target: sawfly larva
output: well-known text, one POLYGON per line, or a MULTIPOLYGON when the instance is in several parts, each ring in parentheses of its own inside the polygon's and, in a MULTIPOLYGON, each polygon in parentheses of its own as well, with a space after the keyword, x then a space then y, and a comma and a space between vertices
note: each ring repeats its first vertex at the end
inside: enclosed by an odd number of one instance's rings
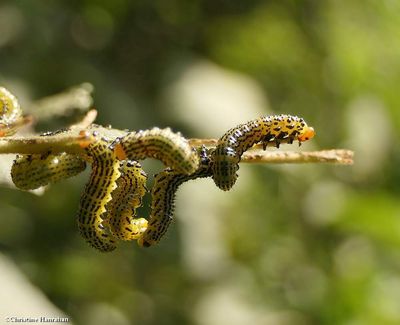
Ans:
POLYGON ((201 155, 200 165, 196 171, 190 175, 179 173, 177 173, 169 168, 166 169, 155 176, 154 183, 151 193, 152 197, 151 210, 147 229, 138 240, 139 246, 148 247, 157 244, 164 235, 173 219, 174 205, 175 195, 178 188, 183 182, 200 178, 210 177, 212 173, 209 155, 204 147, 201 150, 201 155))
POLYGON ((162 129, 154 128, 150 130, 129 133, 116 144, 115 148, 117 156, 121 160, 129 159, 138 161, 147 158, 154 158, 160 160, 167 166, 179 173, 188 174, 192 173, 197 169, 199 162, 198 155, 191 147, 186 139, 179 134, 172 132, 170 128, 162 129))
POLYGON ((287 143, 291 144, 296 139, 300 143, 310 139, 315 135, 313 127, 308 127, 304 119, 295 116, 287 115, 283 115, 265 116, 245 123, 231 129, 227 132, 219 139, 213 158, 213 178, 216 185, 221 189, 226 191, 232 188, 237 179, 237 173, 241 157, 244 152, 257 143, 262 143, 265 149, 269 143, 279 148, 280 143, 287 143))
POLYGON ((0 137, 2 137, 14 134, 19 126, 22 124, 22 112, 19 103, 17 99, 13 94, 3 87, 0 87, 0 137))
POLYGON ((68 178, 75 176, 85 170, 86 166, 86 162, 78 156, 72 154, 63 153, 59 154, 44 154, 46 155, 37 154, 17 156, 12 166, 11 175, 13 181, 16 187, 23 190, 31 190, 68 178))
POLYGON ((119 239, 126 241, 138 239, 147 227, 147 220, 143 218, 135 218, 136 214, 136 209, 142 205, 142 198, 147 191, 146 186, 147 176, 140 164, 135 161, 122 161, 120 169, 121 174, 116 183, 117 186, 112 193, 112 199, 106 207, 107 211, 103 225, 108 226, 112 234, 119 239))
POLYGON ((81 234, 91 246, 103 252, 108 252, 116 249, 116 238, 110 232, 108 228, 103 225, 103 220, 102 216, 106 211, 106 205, 112 198, 111 193, 116 187, 116 182, 120 175, 119 166, 120 168, 120 162, 116 157, 114 153, 114 148, 110 146, 110 143, 104 139, 99 139, 89 144, 85 149, 87 154, 91 161, 92 169, 89 180, 82 194, 77 219, 78 226, 81 234))

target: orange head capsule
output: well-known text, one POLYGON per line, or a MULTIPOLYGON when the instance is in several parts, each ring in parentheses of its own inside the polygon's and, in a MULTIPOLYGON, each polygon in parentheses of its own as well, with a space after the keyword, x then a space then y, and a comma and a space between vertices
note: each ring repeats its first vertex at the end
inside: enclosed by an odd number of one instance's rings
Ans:
POLYGON ((94 140, 94 139, 87 130, 81 130, 79 133, 80 140, 79 138, 78 142, 80 147, 83 148, 87 148, 94 140))
POLYGON ((315 132, 313 127, 305 127, 303 131, 299 134, 298 139, 299 142, 303 142, 311 139, 315 136, 315 132))
POLYGON ((116 155, 119 160, 125 160, 127 157, 126 153, 124 149, 120 143, 119 143, 115 145, 114 151, 116 155))

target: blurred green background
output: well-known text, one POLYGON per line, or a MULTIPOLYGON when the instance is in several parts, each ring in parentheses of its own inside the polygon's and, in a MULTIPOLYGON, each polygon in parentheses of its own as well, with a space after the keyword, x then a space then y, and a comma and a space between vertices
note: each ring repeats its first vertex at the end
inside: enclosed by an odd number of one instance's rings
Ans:
MULTIPOLYGON (((400 159, 398 130, 400 126, 400 2, 395 0, 301 0, 265 1, 165 0, 143 1, 128 0, 40 1, 17 0, 0 2, 0 84, 10 89, 26 107, 34 100, 88 81, 95 87, 94 104, 99 112, 98 124, 112 124, 115 128, 143 129, 169 126, 189 137, 220 137, 228 128, 263 114, 286 113, 302 116, 317 130, 317 137, 303 146, 303 150, 345 148, 356 150, 355 166, 313 165, 241 165, 239 181, 231 192, 219 191, 210 179, 183 184, 178 193, 176 219, 167 236, 157 247, 142 250, 133 243, 123 245, 114 253, 102 254, 89 247, 79 236, 75 220, 80 195, 89 173, 54 185, 42 196, 5 188, 0 188, 0 264, 1 292, 0 323, 8 316, 69 316, 75 324, 194 324, 198 325, 237 324, 348 324, 400 324, 400 159)), ((145 166, 151 175, 161 168, 159 163, 146 162, 145 166)), ((139 212, 146 216, 148 207, 139 212)), ((298 147, 283 146, 292 151, 298 147)))

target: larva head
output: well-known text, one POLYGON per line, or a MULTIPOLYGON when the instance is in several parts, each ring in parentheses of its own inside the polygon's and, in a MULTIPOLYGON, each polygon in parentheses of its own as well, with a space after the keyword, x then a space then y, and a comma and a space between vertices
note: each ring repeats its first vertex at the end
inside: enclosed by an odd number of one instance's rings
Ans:
POLYGON ((315 136, 315 132, 313 127, 311 127, 305 126, 300 132, 297 138, 300 143, 311 139, 315 136))
POLYGON ((117 143, 114 148, 114 151, 116 155, 119 160, 125 160, 127 157, 126 153, 123 148, 121 144, 119 143, 117 143))
POLYGON ((81 130, 79 133, 79 138, 78 142, 80 147, 84 149, 88 147, 93 141, 94 143, 95 138, 91 135, 89 131, 85 130, 81 130))

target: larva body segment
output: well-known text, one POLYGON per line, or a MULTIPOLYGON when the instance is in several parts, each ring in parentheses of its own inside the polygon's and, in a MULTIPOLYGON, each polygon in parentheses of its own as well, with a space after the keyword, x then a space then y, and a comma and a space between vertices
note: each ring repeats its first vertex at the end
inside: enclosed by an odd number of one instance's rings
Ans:
POLYGON ((11 175, 13 181, 16 187, 23 190, 31 190, 74 176, 85 170, 86 166, 85 161, 78 156, 65 153, 59 154, 44 154, 46 155, 37 154, 17 156, 12 166, 11 175))
POLYGON ((146 230, 138 240, 138 244, 143 247, 149 247, 157 244, 164 235, 173 219, 174 205, 175 195, 178 188, 182 183, 199 178, 209 177, 212 175, 211 162, 205 148, 203 148, 202 152, 200 165, 196 171, 189 175, 175 172, 168 168, 156 175, 154 180, 154 184, 151 192, 152 198, 151 209, 148 226, 146 230))
POLYGON ((262 143, 265 149, 269 143, 279 148, 280 143, 287 143, 291 144, 296 139, 300 143, 314 137, 314 131, 312 127, 308 127, 304 119, 295 116, 283 115, 265 116, 245 123, 231 129, 220 138, 213 157, 213 178, 216 185, 221 189, 226 191, 232 188, 237 179, 237 172, 242 154, 251 147, 258 143, 262 143))
POLYGON ((86 147, 86 151, 92 162, 92 169, 90 177, 81 196, 80 205, 77 217, 78 226, 81 234, 91 246, 103 252, 108 252, 116 249, 116 239, 102 223, 103 221, 102 216, 106 209, 106 205, 111 199, 111 193, 116 187, 116 182, 120 175, 119 166, 120 168, 120 162, 116 157, 114 153, 114 149, 110 147, 110 143, 102 139, 97 140, 86 147))
POLYGON ((20 106, 16 97, 10 92, 6 89, 0 86, 0 137, 11 135, 15 133, 18 127, 21 123, 22 116, 22 112, 20 106))
POLYGON ((147 191, 146 186, 147 176, 138 162, 134 161, 122 161, 120 169, 121 175, 116 182, 117 186, 112 193, 112 199, 107 206, 107 217, 105 217, 104 225, 108 225, 109 228, 112 234, 119 239, 126 241, 138 239, 147 227, 147 220, 143 218, 135 218, 136 213, 136 209, 142 205, 142 199, 147 191))
POLYGON ((120 143, 116 145, 116 153, 119 159, 141 160, 147 158, 154 158, 160 160, 167 166, 179 173, 190 174, 196 170, 199 164, 198 154, 193 150, 186 139, 179 134, 172 132, 170 128, 162 129, 154 128, 150 130, 136 132, 132 132, 120 139, 120 143))

